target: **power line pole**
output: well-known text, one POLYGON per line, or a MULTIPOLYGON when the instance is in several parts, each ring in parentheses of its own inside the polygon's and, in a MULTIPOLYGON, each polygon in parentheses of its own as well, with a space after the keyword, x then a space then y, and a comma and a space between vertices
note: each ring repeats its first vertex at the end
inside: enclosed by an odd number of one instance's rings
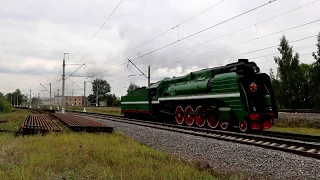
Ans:
POLYGON ((55 98, 55 102, 58 104, 56 104, 57 106, 57 110, 59 110, 59 107, 61 102, 61 98, 59 96, 59 90, 61 89, 58 89, 57 92, 57 102, 55 98))
POLYGON ((96 100, 96 106, 98 106, 98 95, 99 97, 98 92, 98 82, 96 82, 97 89, 96 100))
POLYGON ((50 89, 49 87, 49 91, 43 84, 40 83, 41 86, 48 92, 49 92, 50 96, 50 110, 52 110, 52 104, 51 91, 51 83, 45 85, 49 85, 50 89))
POLYGON ((150 65, 148 65, 148 86, 150 89, 150 65))
POLYGON ((51 81, 49 85, 50 85, 50 110, 52 110, 52 102, 51 89, 51 81))
POLYGON ((84 81, 84 94, 83 105, 85 108, 86 104, 86 81, 84 81))
POLYGON ((17 94, 17 108, 19 104, 18 101, 18 96, 19 98, 18 94, 18 90, 16 94, 17 94))
POLYGON ((61 105, 62 113, 65 113, 65 55, 69 53, 64 53, 63 62, 63 66, 62 64, 63 68, 62 81, 62 90, 61 105))
POLYGON ((38 110, 40 107, 40 93, 38 93, 38 110))
POLYGON ((149 110, 150 112, 152 109, 151 107, 152 105, 151 93, 150 86, 150 63, 148 66, 148 96, 149 110))
POLYGON ((12 98, 13 94, 11 94, 10 98, 11 96, 11 107, 13 105, 12 98))
POLYGON ((29 101, 30 105, 29 108, 31 109, 32 108, 31 104, 32 100, 31 95, 31 87, 30 90, 30 103, 29 101))

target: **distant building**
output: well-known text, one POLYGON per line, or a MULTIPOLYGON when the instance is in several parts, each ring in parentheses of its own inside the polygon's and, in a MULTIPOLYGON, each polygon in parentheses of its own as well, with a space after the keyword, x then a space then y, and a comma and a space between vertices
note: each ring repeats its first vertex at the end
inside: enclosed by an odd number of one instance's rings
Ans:
POLYGON ((107 106, 107 102, 105 101, 99 101, 99 106, 107 106))
MULTIPOLYGON (((41 99, 41 104, 44 105, 50 105, 50 99, 41 99)), ((53 105, 53 101, 52 99, 52 103, 53 105)))
POLYGON ((61 106, 61 96, 57 96, 57 94, 54 98, 54 105, 59 106, 61 106))
MULTIPOLYGON (((83 98, 82 96, 65 96, 65 105, 68 106, 82 106, 83 98)), ((54 99, 54 104, 60 106, 61 106, 61 96, 55 96, 54 99)))

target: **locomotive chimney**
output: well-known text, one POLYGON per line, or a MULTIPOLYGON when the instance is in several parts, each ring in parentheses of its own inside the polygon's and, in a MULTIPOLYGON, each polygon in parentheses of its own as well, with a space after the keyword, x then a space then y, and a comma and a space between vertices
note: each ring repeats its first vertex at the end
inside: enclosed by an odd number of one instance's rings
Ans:
POLYGON ((247 59, 238 59, 238 62, 242 62, 247 63, 250 61, 247 59))

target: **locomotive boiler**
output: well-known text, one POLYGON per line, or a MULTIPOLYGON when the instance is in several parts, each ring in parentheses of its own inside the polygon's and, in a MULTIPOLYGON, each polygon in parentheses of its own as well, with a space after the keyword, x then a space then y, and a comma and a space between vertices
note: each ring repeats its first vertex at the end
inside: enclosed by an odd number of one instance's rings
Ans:
POLYGON ((121 112, 127 117, 153 117, 154 120, 164 120, 167 122, 173 121, 178 124, 182 125, 204 127, 204 126, 215 129, 218 128, 225 130, 231 127, 238 127, 240 131, 245 132, 249 130, 261 130, 270 128, 273 123, 273 119, 278 117, 278 113, 274 93, 269 76, 264 73, 260 73, 259 67, 254 62, 250 62, 246 59, 239 59, 237 62, 218 67, 204 69, 199 71, 192 72, 184 76, 165 79, 152 84, 148 87, 144 87, 129 91, 127 95, 121 97, 121 112))

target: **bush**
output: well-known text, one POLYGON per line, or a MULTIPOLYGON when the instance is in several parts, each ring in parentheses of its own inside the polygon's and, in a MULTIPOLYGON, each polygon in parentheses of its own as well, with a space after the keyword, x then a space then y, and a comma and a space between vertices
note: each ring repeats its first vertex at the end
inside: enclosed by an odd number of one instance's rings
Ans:
POLYGON ((0 98, 0 112, 9 113, 11 110, 11 106, 10 102, 4 99, 5 98, 0 98))
POLYGON ((112 102, 112 106, 116 107, 120 106, 121 102, 121 101, 117 99, 112 102))

